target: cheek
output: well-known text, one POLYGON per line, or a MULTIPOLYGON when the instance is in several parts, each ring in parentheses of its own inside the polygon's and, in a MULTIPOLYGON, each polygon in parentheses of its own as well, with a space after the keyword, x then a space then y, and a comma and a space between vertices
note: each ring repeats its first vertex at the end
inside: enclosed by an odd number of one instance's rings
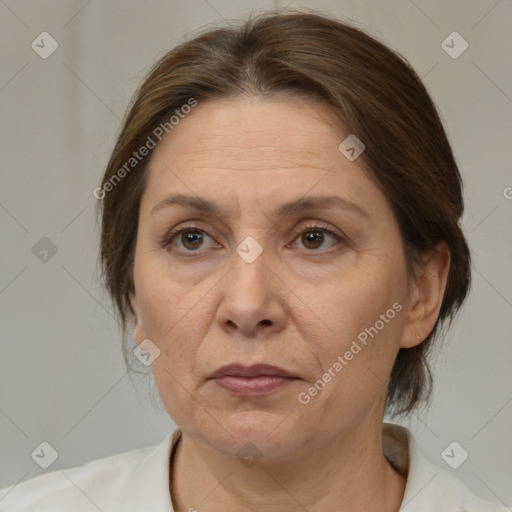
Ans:
MULTIPOLYGON (((394 272, 392 268, 386 268, 382 265, 373 267, 360 265, 360 268, 354 267, 353 271, 340 277, 333 275, 330 280, 315 288, 297 286, 297 294, 301 293, 309 298, 307 305, 315 314, 315 318, 308 323, 311 329, 315 329, 325 335, 324 342, 325 348, 330 347, 337 350, 343 349, 346 344, 378 322, 377 327, 379 331, 388 333, 396 331, 399 323, 394 320, 398 317, 396 309, 391 308, 395 302, 402 304, 404 297, 403 291, 404 287, 402 275, 398 270, 394 272), (379 319, 381 315, 385 315, 384 320, 379 319)), ((322 345, 322 336, 318 336, 318 340, 322 345)), ((296 318, 300 325, 301 320, 296 318)))
POLYGON ((318 319, 308 325, 302 324, 303 336, 311 341, 310 349, 318 359, 319 366, 309 383, 305 383, 303 390, 306 394, 303 401, 310 401, 303 412, 314 414, 326 407, 336 415, 350 413, 354 415, 366 410, 383 393, 398 350, 399 335, 404 324, 404 280, 398 268, 395 273, 381 267, 370 272, 352 273, 341 281, 322 288, 322 293, 311 294, 310 308, 319 312, 318 319), (321 328, 315 333, 315 326, 321 328))
POLYGON ((203 338, 208 312, 205 311, 206 301, 202 302, 190 292, 187 294, 177 286, 159 279, 154 281, 154 285, 147 287, 144 295, 147 299, 143 301, 143 320, 147 336, 160 348, 160 355, 151 365, 157 389, 163 404, 170 416, 179 424, 186 422, 191 415, 200 415, 201 411, 193 411, 200 406, 198 401, 190 399, 198 395, 199 383, 197 379, 197 373, 201 374, 201 365, 203 360, 200 356, 201 342, 203 338))
POLYGON ((205 309, 207 301, 201 301, 200 291, 197 287, 193 287, 180 285, 178 280, 166 276, 165 270, 160 267, 156 268, 150 261, 145 262, 142 257, 138 262, 140 272, 135 271, 136 287, 141 320, 146 337, 156 344, 160 350, 160 357, 153 363, 153 370, 156 379, 158 374, 165 374, 174 376, 181 381, 186 380, 194 363, 199 342, 203 336, 204 321, 208 313, 205 309))

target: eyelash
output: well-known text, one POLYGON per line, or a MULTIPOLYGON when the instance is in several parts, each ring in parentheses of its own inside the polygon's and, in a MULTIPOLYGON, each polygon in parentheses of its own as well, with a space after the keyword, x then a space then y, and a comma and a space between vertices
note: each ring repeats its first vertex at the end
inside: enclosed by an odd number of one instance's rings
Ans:
MULTIPOLYGON (((302 234, 309 232, 319 231, 333 237, 336 242, 346 241, 345 237, 330 230, 327 226, 315 223, 307 226, 304 226, 299 229, 294 231, 294 241, 302 234)), ((164 236, 160 243, 162 248, 167 249, 176 238, 181 234, 188 231, 194 232, 195 231, 209 235, 196 224, 190 224, 175 230, 173 230, 164 236)), ((315 252, 322 253, 330 252, 330 248, 326 250, 313 250, 307 251, 313 253, 315 252)), ((200 251, 185 251, 188 253, 193 254, 200 251)))

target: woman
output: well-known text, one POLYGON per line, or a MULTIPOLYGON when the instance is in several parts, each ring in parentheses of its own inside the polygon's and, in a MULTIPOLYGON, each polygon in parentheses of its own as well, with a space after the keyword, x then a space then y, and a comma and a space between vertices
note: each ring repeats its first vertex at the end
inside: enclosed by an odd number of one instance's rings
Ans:
POLYGON ((66 471, 49 473, 10 489, 2 504, 5 510, 200 511, 238 510, 289 511, 503 511, 505 507, 482 500, 447 472, 430 464, 420 453, 408 429, 383 422, 384 412, 408 414, 429 397, 430 377, 426 357, 443 322, 451 319, 466 297, 470 280, 470 254, 459 224, 463 209, 460 176, 439 117, 421 81, 404 60, 368 35, 338 21, 311 14, 268 13, 237 28, 210 30, 172 50, 156 64, 135 95, 96 197, 102 200, 101 258, 107 286, 119 313, 124 335, 133 326, 138 356, 150 363, 163 404, 178 427, 156 447, 131 451, 66 471))

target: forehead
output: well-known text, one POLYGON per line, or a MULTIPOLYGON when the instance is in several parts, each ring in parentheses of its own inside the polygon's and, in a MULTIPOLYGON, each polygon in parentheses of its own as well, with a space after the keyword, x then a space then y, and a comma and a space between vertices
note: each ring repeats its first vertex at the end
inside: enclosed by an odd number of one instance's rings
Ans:
POLYGON ((153 157, 153 162, 172 150, 174 163, 183 160, 201 162, 207 152, 209 158, 223 159, 226 168, 244 170, 235 165, 242 160, 248 163, 252 160, 268 162, 272 159, 297 159, 296 165, 303 166, 314 162, 321 158, 322 162, 333 161, 332 154, 338 156, 337 148, 342 136, 340 124, 330 107, 317 101, 280 97, 265 99, 226 99, 201 102, 173 128, 155 150, 153 157), (233 158, 233 163, 226 159, 227 155, 233 158))
POLYGON ((214 196, 236 195, 242 206, 245 198, 248 204, 260 199, 295 199, 312 191, 316 193, 339 191, 342 196, 356 198, 362 204, 374 202, 380 193, 364 168, 361 160, 349 161, 338 149, 340 142, 347 136, 331 107, 320 102, 294 98, 280 98, 252 100, 245 99, 211 100, 199 104, 168 133, 154 150, 148 170, 148 181, 145 196, 154 202, 175 191, 191 194, 214 196))

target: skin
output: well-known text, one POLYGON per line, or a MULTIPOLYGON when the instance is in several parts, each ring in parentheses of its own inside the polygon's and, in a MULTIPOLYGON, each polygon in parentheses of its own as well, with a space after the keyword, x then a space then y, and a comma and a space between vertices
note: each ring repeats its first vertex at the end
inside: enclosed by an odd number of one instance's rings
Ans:
POLYGON ((135 338, 138 344, 149 338, 161 352, 152 365, 156 385, 166 410, 183 432, 173 463, 170 489, 176 512, 196 509, 200 512, 225 510, 308 511, 398 511, 407 480, 391 467, 382 454, 381 428, 385 399, 385 385, 400 347, 409 348, 421 342, 435 325, 446 283, 450 254, 440 245, 415 278, 408 276, 398 224, 386 198, 359 160, 349 161, 337 148, 346 135, 327 105, 279 95, 270 99, 242 98, 201 102, 162 141, 151 156, 147 185, 141 202, 134 268, 135 292, 130 299, 137 316, 135 338), (222 365, 236 362, 248 365, 262 362, 280 366, 298 378, 263 398, 236 397, 207 377, 222 365), (378 320, 396 302, 403 307, 306 405, 299 402, 298 393, 307 392, 351 345, 359 334, 378 320), (284 203, 304 197, 334 195, 356 204, 365 214, 347 208, 325 207, 277 217, 275 211, 284 203), (218 216, 177 205, 156 206, 171 194, 181 193, 211 200, 227 211, 218 216), (249 264, 235 250, 250 235, 261 245, 262 253, 249 264), (249 467, 236 455, 249 442, 257 448, 257 463, 249 467), (189 226, 197 238, 177 235, 166 248, 162 241, 171 230, 189 226), (307 238, 313 224, 344 237, 338 240, 324 231, 307 238))

